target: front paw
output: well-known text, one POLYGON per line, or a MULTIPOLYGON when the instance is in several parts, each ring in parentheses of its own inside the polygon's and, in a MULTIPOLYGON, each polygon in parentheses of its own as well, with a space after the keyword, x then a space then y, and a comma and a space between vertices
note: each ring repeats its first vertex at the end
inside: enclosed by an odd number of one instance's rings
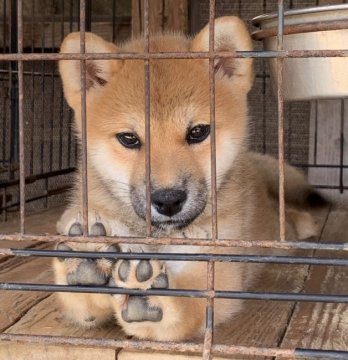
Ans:
MULTIPOLYGON (((107 258, 97 258, 99 259, 81 258, 59 257, 55 265, 55 266, 58 283, 73 285, 101 286, 107 284, 111 275, 112 267, 115 263, 117 259, 107 258)), ((90 243, 71 243, 59 243, 56 247, 57 250, 66 251, 85 251, 108 252, 119 252, 119 249, 117 245, 113 245, 90 243)), ((91 236, 100 236, 107 233, 104 226, 101 222, 97 222, 91 225, 91 236)), ((80 223, 74 220, 67 233, 71 236, 77 236, 82 235, 82 227, 80 223)))
MULTIPOLYGON (((81 212, 79 207, 73 207, 66 210, 62 215, 58 221, 56 227, 58 233, 60 234, 72 236, 79 236, 83 235, 82 221, 82 217, 81 212)), ((89 235, 94 236, 108 236, 112 235, 111 225, 109 219, 104 216, 100 216, 98 212, 90 208, 88 219, 89 229, 89 235)))
MULTIPOLYGON (((169 283, 168 276, 165 265, 159 261, 155 260, 119 260, 116 264, 112 273, 112 279, 110 285, 126 288, 138 289, 142 289, 146 290, 151 288, 164 289, 169 287, 169 283)), ((126 296, 114 295, 114 304, 116 308, 116 315, 126 323, 141 322, 158 322, 162 320, 163 316, 163 309, 154 302, 155 297, 141 296, 126 296)))

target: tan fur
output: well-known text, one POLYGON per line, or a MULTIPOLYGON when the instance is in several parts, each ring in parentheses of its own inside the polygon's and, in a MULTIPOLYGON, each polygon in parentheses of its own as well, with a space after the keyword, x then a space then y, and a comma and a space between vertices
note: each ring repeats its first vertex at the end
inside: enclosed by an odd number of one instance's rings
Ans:
MULTIPOLYGON (((146 223, 134 211, 130 197, 133 188, 141 189, 142 199, 145 195, 145 146, 138 150, 124 149, 115 138, 115 134, 122 132, 136 132, 143 142, 145 137, 144 114, 144 65, 142 61, 101 60, 88 61, 87 124, 88 152, 88 188, 90 224, 95 213, 101 218, 109 235, 145 236, 146 223)), ((246 147, 248 114, 247 94, 253 83, 252 59, 223 59, 216 62, 216 129, 218 204, 218 226, 220 238, 252 240, 279 240, 278 210, 269 190, 269 183, 275 183, 274 162, 266 157, 248 153, 246 147)), ((185 140, 187 128, 210 121, 208 60, 150 60, 151 101, 151 182, 161 188, 175 187, 185 175, 194 190, 202 180, 206 185, 208 199, 210 195, 210 137, 200 144, 188 145, 185 140)), ((122 319, 121 312, 127 301, 125 296, 106 297, 102 295, 61 294, 61 298, 66 311, 78 323, 86 313, 95 314, 101 311, 101 321, 111 315, 110 302, 118 321, 126 333, 142 338, 161 340, 177 340, 189 338, 197 334, 204 327, 206 301, 201 299, 166 297, 150 297, 150 303, 163 309, 163 319, 159 323, 150 321, 127 323, 122 319), (83 310, 76 310, 81 303, 83 310)), ((215 51, 252 50, 250 36, 241 20, 235 17, 224 17, 215 20, 215 51)), ((250 286, 262 265, 244 265, 236 263, 217 263, 214 288, 222 290, 239 290, 250 286)), ((189 289, 206 289, 206 263, 177 263, 169 262, 165 264, 170 288, 189 289)), ((74 110, 76 130, 79 138, 81 129, 80 61, 61 61, 59 66, 67 101, 74 110)), ((173 34, 153 36, 151 40, 150 51, 208 51, 209 30, 207 25, 193 40, 173 34)), ((209 200, 204 210, 191 224, 180 230, 154 229, 154 236, 211 238, 211 208, 209 200)), ((86 39, 86 52, 143 52, 144 39, 136 39, 117 47, 88 32, 86 39)), ((70 205, 58 225, 58 232, 66 233, 81 211, 80 176, 78 176, 70 205)), ((176 252, 247 253, 239 249, 172 246, 142 247, 144 251, 176 252)), ((215 324, 231 319, 232 315, 241 309, 242 300, 215 300, 215 324)), ((79 52, 79 33, 72 33, 62 43, 61 52, 79 52)), ((299 179, 294 186, 310 188, 294 168, 286 167, 287 174, 299 179)), ((67 269, 55 260, 56 281, 63 284, 67 269)), ((134 273, 123 287, 148 288, 150 283, 137 283, 134 273)), ((122 250, 138 251, 140 247, 123 243, 122 250)), ((289 224, 286 237, 293 240, 296 230, 289 224)), ((295 222, 301 218, 301 212, 288 212, 295 222)), ((153 268, 158 272, 164 264, 160 263, 153 268)), ((118 276, 116 264, 113 276, 118 276)), ((303 223, 298 231, 306 227, 303 223)), ((81 246, 74 244, 76 250, 81 246)))
MULTIPOLYGON (((299 205, 305 205, 308 196, 313 190, 307 181, 303 173, 286 163, 284 167, 285 179, 285 201, 292 204, 299 205)), ((256 153, 249 153, 250 160, 257 169, 263 176, 265 180, 267 188, 271 196, 278 198, 279 188, 279 175, 278 160, 270 156, 256 153)))
MULTIPOLYGON (((110 314, 112 310, 112 303, 110 297, 107 295, 95 294, 88 294, 58 293, 58 296, 65 309, 64 315, 77 324, 87 328, 97 326, 104 323, 110 319, 110 314)), ((67 285, 66 277, 68 273, 74 271, 80 262, 80 259, 76 259, 72 258, 68 263, 62 262, 56 258, 53 261, 55 280, 56 284, 67 285)), ((89 243, 85 244, 67 243, 73 250, 80 251, 105 251, 105 245, 89 243)), ((98 260, 100 272, 111 273, 111 265, 107 260, 102 259, 98 260)))

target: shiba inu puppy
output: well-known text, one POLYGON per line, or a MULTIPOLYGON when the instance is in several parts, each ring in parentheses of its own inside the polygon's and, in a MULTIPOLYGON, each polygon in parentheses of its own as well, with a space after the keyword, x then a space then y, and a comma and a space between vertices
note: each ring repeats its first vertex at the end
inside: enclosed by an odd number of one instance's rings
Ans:
MULTIPOLYGON (((151 211, 154 236, 187 237, 207 239, 211 237, 211 201, 210 118, 208 60, 197 59, 177 60, 150 60, 151 156, 151 211)), ((146 224, 145 165, 144 66, 142 60, 88 60, 86 64, 89 230, 92 235, 127 236, 144 236, 146 224)), ((222 58, 215 61, 216 101, 216 142, 218 226, 220 239, 279 240, 277 197, 278 178, 277 162, 269 157, 248 152, 247 145, 248 110, 247 95, 253 83, 252 59, 222 58)), ((204 329, 206 299, 150 296, 146 297, 137 296, 59 293, 66 315, 82 326, 87 327, 99 325, 114 315, 126 333, 141 338, 160 340, 178 340, 190 338, 204 329)), ((107 285, 130 288, 206 289, 206 263, 191 262, 120 260, 54 259, 56 284, 107 285)), ((293 224, 287 227, 287 238, 303 238, 315 235, 315 226, 309 214, 295 209, 311 200, 320 199, 308 185, 303 175, 293 168, 286 166, 286 201, 291 206, 286 213, 293 224)), ((235 17, 223 17, 215 20, 215 51, 252 50, 251 39, 242 21, 235 17)), ((216 263, 215 290, 239 290, 251 285, 262 265, 231 263, 216 263)), ((158 35, 151 38, 149 51, 156 52, 208 52, 209 30, 207 25, 192 39, 176 34, 158 35)), ((66 100, 74 111, 77 137, 81 135, 80 61, 66 60, 59 64, 66 100)), ((57 229, 60 234, 81 235, 81 181, 78 175, 69 206, 57 224, 57 229)), ((103 53, 143 52, 145 41, 141 38, 132 40, 118 47, 91 33, 86 33, 86 53, 103 53)), ((144 251, 186 253, 247 253, 242 249, 175 246, 152 246, 121 244, 120 251, 144 251)), ((227 320, 242 308, 242 300, 215 299, 215 325, 227 320)), ((88 243, 79 244, 68 242, 57 246, 62 250, 117 251, 117 246, 88 243)), ((61 53, 78 53, 80 48, 80 33, 72 33, 66 37, 61 47, 61 53)))

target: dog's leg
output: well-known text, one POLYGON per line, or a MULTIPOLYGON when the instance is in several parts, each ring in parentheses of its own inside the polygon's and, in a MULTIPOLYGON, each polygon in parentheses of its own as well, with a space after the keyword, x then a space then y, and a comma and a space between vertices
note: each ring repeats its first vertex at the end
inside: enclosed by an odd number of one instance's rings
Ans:
MULTIPOLYGON (((101 286, 106 285, 109 281, 112 266, 116 260, 112 259, 94 259, 66 258, 61 257, 54 259, 53 264, 56 284, 67 285, 101 286)), ((79 325, 87 328, 97 326, 109 320, 112 316, 111 298, 109 295, 95 294, 61 293, 57 294, 63 306, 65 314, 71 320, 79 325)), ((74 236, 82 235, 82 229, 79 212, 73 208, 66 211, 58 222, 57 227, 60 233, 67 235, 74 236)), ((67 242, 56 245, 56 250, 73 251, 84 251, 115 252, 120 251, 118 247, 113 245, 90 243, 79 243, 67 242)), ((106 236, 110 230, 110 226, 104 218, 103 219, 94 212, 90 211, 91 215, 89 219, 90 228, 89 233, 93 236, 106 236)))
MULTIPOLYGON (((113 295, 113 304, 117 320, 127 334, 142 338, 158 340, 179 340, 191 337, 197 333, 202 327, 205 321, 205 307, 206 301, 203 299, 194 299, 185 297, 151 296, 113 295)), ((199 264, 190 268, 193 272, 190 277, 185 278, 186 273, 176 274, 170 269, 169 265, 156 260, 121 260, 116 263, 110 285, 126 288, 145 289, 189 288, 193 286, 200 286, 196 271, 201 271, 200 274, 204 274, 204 264, 199 264)), ((200 285, 204 289, 204 283, 200 285)))
MULTIPOLYGON (((166 341, 177 341, 191 338, 200 333, 205 328, 206 298, 177 297, 169 296, 151 296, 113 295, 113 306, 117 320, 127 334, 135 336, 139 338, 166 341)), ((156 260, 118 260, 113 269, 110 285, 125 288, 144 289, 186 289, 205 290, 207 286, 207 265, 203 262, 168 261, 164 262, 156 260)), ((241 270, 239 264, 219 263, 216 267, 215 285, 217 289, 227 289, 236 290, 241 288, 241 270)), ((241 308, 241 301, 218 299, 216 303, 215 314, 215 322, 220 324, 241 308)), ((182 236, 196 238, 205 238, 209 236, 209 231, 195 226, 187 229, 174 237, 182 236)), ((207 248, 190 247, 178 247, 171 250, 174 252, 206 253, 207 248)), ((219 252, 218 248, 209 250, 219 252)), ((161 251, 169 251, 168 248, 161 251)))

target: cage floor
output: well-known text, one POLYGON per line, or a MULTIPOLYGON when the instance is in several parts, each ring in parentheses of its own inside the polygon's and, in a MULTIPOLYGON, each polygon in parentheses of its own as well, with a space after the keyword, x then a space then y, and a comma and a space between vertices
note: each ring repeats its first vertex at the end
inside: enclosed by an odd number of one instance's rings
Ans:
MULTIPOLYGON (((251 346, 280 347, 292 348, 301 347, 343 350, 348 350, 348 304, 341 304, 248 301, 243 311, 231 321, 216 329, 213 341, 217 344, 234 344, 251 346)), ((44 292, 28 292, 0 291, 0 329, 3 333, 71 336, 114 339, 126 339, 121 329, 114 324, 94 330, 82 330, 68 323, 62 316, 55 294, 44 292)), ((348 269, 329 266, 318 266, 268 265, 253 289, 257 291, 302 291, 310 293, 348 294, 348 269)), ((5 360, 33 359, 37 360, 74 359, 92 360, 169 359, 181 360, 186 359, 198 359, 202 357, 184 354, 143 352, 135 352, 127 350, 119 350, 30 344, 0 343, 0 359, 5 360)), ((9 282, 51 283, 52 279, 50 259, 45 258, 1 257, 0 262, 0 281, 9 282)), ((348 236, 348 209, 340 204, 330 208, 320 210, 315 215, 322 229, 319 241, 328 242, 345 242, 348 236)), ((55 223, 62 211, 61 207, 32 215, 27 218, 27 233, 54 233, 55 223)), ((18 219, 14 218, 5 223, 0 223, 0 233, 18 231, 18 219)), ((45 243, 34 244, 25 242, 15 243, 0 241, 0 247, 31 246, 47 248, 45 243)), ((348 254, 328 253, 322 252, 319 256, 348 256, 348 254)), ((233 359, 247 359, 247 357, 233 357, 233 359)), ((214 359, 223 359, 223 357, 214 357, 214 359)))

